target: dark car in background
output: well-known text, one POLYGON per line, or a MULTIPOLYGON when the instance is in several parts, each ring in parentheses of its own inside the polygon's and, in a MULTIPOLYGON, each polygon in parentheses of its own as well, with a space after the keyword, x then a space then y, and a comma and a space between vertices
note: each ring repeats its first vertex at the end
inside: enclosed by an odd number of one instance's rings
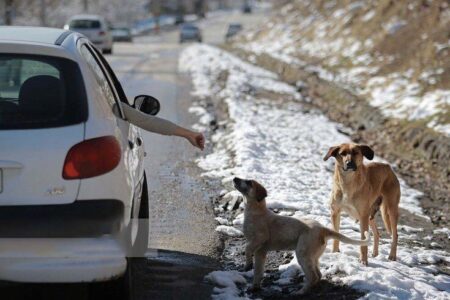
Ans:
POLYGON ((131 29, 125 26, 117 26, 119 27, 114 27, 111 29, 111 33, 113 38, 113 41, 122 42, 132 42, 133 38, 132 37, 131 29))
POLYGON ((242 11, 244 14, 248 14, 252 13, 252 6, 251 8, 250 4, 244 4, 242 7, 242 11))
POLYGON ((232 37, 238 33, 243 29, 242 25, 239 23, 233 23, 229 24, 225 37, 226 40, 230 39, 232 37))
POLYGON ((179 42, 182 43, 186 41, 193 41, 202 42, 202 35, 200 29, 196 25, 189 23, 184 23, 180 28, 180 35, 179 42))

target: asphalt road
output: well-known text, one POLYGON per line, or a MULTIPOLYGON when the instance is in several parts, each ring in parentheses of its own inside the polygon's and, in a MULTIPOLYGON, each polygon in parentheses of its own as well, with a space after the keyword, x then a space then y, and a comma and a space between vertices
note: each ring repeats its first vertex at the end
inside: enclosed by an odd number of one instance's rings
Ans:
MULTIPOLYGON (((193 148, 187 141, 180 138, 161 136, 143 131, 146 152, 145 167, 149 185, 150 227, 150 236, 148 258, 134 259, 133 264, 134 290, 137 299, 209 299, 212 287, 203 280, 204 275, 213 270, 219 268, 217 259, 221 245, 215 229, 216 225, 208 188, 201 180, 195 160, 202 152, 193 148)), ((190 105, 190 80, 177 72, 178 58, 181 50, 189 44, 178 44, 178 30, 174 29, 169 31, 137 38, 131 43, 115 43, 114 54, 107 57, 130 99, 141 94, 149 94, 159 99, 161 103, 161 111, 158 116, 168 119, 180 125, 190 127, 196 120, 187 112, 190 105)), ((0 287, 0 299, 122 299, 117 294, 117 281, 92 285, 84 284, 7 284, 0 287)), ((261 14, 243 15, 239 13, 217 13, 211 17, 198 23, 203 32, 203 42, 210 44, 223 43, 227 25, 232 22, 241 22, 245 28, 262 21, 261 14)))

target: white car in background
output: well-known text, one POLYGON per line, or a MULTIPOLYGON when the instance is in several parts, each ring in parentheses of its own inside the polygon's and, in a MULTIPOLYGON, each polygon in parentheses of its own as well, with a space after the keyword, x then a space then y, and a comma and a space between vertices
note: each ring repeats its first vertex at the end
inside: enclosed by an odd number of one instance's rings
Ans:
MULTIPOLYGON (((0 280, 20 282, 84 282, 105 281, 122 276, 125 288, 130 274, 127 262, 129 255, 142 256, 148 245, 148 196, 143 163, 144 148, 140 130, 122 118, 122 105, 130 105, 117 78, 100 52, 83 35, 59 29, 31 27, 0 27, 0 280)), ((151 96, 138 96, 135 100, 138 110, 155 115, 159 109, 159 102, 151 96)))
POLYGON ((113 50, 113 37, 111 31, 111 27, 107 21, 102 16, 96 15, 77 15, 70 18, 65 25, 64 29, 78 32, 84 35, 98 48, 105 54, 111 54, 113 50))

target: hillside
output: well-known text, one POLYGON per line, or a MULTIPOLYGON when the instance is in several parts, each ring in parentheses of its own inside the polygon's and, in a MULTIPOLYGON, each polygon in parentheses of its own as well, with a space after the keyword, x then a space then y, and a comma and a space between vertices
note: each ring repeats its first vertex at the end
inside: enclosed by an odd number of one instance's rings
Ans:
POLYGON ((391 1, 387 0, 373 1, 316 1, 293 1, 282 7, 273 19, 265 27, 248 34, 242 47, 256 53, 266 53, 283 61, 300 65, 315 64, 314 69, 322 78, 343 84, 347 88, 368 101, 372 106, 380 108, 386 116, 423 122, 429 127, 450 137, 450 14, 449 1, 444 0, 432 1, 391 1))

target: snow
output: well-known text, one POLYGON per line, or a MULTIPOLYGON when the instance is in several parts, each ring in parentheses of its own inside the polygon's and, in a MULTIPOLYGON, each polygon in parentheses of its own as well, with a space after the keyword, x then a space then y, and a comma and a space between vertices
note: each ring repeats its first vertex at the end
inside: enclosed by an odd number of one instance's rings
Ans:
POLYGON ((244 299, 239 297, 239 291, 237 287, 237 283, 238 284, 246 285, 246 279, 242 276, 240 272, 234 271, 213 271, 206 276, 205 279, 221 287, 220 288, 216 287, 213 291, 212 299, 216 300, 220 300, 224 299, 228 300, 235 299, 244 299))
POLYGON ((231 226, 224 225, 220 225, 216 227, 216 231, 232 237, 238 237, 243 236, 243 233, 239 230, 231 226))
MULTIPOLYGON (((264 185, 269 192, 267 203, 270 208, 285 209, 295 209, 295 216, 307 216, 330 228, 329 194, 331 190, 333 161, 323 162, 322 158, 330 146, 349 141, 348 137, 337 132, 339 125, 330 121, 322 115, 312 112, 304 112, 299 95, 278 79, 275 74, 249 64, 228 53, 208 45, 195 45, 187 48, 181 54, 179 66, 180 70, 191 74, 194 85, 194 95, 201 97, 216 97, 225 103, 228 109, 229 120, 224 123, 226 129, 219 129, 211 136, 214 146, 213 152, 201 158, 196 163, 205 170, 203 176, 220 179, 226 188, 234 176, 256 179, 264 185), (280 92, 280 102, 253 96, 249 91, 262 88, 280 92), (226 78, 219 75, 227 72, 226 78)), ((402 241, 418 239, 417 234, 421 229, 403 225, 406 234, 399 230, 398 262, 387 261, 390 245, 390 239, 381 239, 379 257, 369 259, 369 267, 362 266, 358 261, 359 249, 351 245, 342 245, 340 253, 325 252, 321 260, 321 269, 323 274, 358 289, 368 291, 366 298, 440 299, 449 298, 450 277, 438 273, 436 262, 450 262, 450 257, 446 252, 418 247, 407 247, 402 241)), ((402 193, 400 207, 423 217, 418 198, 422 193, 409 187, 400 178, 402 193)), ((345 215, 341 219, 341 232, 353 238, 359 238, 359 225, 345 215)), ((289 266, 279 268, 282 275, 278 285, 286 284, 298 273, 298 267, 294 259, 289 266)), ((238 295, 239 287, 227 285, 224 294, 238 295)), ((231 234, 233 226, 220 226, 219 231, 231 234)), ((241 224, 243 216, 239 216, 234 224, 241 224)))

